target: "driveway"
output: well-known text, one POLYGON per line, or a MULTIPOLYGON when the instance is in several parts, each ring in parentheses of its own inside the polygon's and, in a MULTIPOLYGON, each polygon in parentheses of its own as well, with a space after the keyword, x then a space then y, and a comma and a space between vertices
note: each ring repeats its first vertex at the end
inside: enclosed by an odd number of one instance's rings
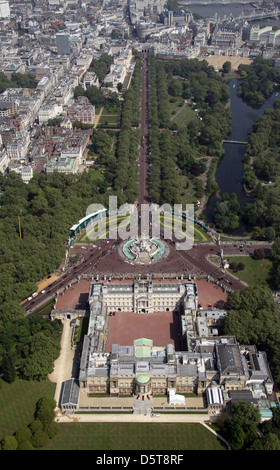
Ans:
POLYGON ((59 358, 55 361, 54 365, 54 369, 52 373, 48 377, 50 381, 56 383, 56 391, 54 397, 58 405, 61 389, 62 383, 66 380, 72 377, 72 370, 74 358, 75 350, 71 350, 71 339, 72 329, 70 326, 70 320, 62 320, 63 328, 61 339, 61 349, 59 358))

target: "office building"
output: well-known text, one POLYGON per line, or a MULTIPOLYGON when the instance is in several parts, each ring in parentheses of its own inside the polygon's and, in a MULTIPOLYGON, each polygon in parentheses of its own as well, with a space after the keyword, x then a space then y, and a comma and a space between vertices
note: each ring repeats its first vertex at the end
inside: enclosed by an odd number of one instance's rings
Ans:
POLYGON ((60 33, 56 35, 56 41, 57 51, 58 55, 69 55, 70 53, 70 43, 68 34, 60 33))

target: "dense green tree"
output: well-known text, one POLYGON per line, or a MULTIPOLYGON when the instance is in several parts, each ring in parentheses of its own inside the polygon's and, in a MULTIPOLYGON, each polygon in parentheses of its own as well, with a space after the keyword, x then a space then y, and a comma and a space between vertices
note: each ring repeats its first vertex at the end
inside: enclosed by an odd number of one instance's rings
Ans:
POLYGON ((46 406, 42 406, 37 410, 36 414, 36 418, 40 419, 42 422, 44 426, 53 422, 55 415, 54 410, 46 406))
POLYGON ((0 94, 8 88, 36 88, 38 82, 36 79, 35 75, 31 73, 24 74, 20 73, 12 73, 11 75, 11 79, 7 79, 9 78, 2 72, 0 74, 0 94))
MULTIPOLYGON (((43 424, 44 428, 44 430, 46 430, 46 426, 54 422, 55 413, 54 410, 56 406, 56 402, 53 397, 47 395, 43 397, 38 401, 35 414, 35 418, 40 420, 43 424)), ((49 430, 51 433, 51 428, 49 430)))
POLYGON ((270 258, 272 262, 272 278, 273 286, 276 290, 280 288, 280 238, 278 237, 277 237, 274 242, 270 253, 270 258))
POLYGON ((277 408, 273 407, 272 410, 273 417, 272 420, 273 424, 276 428, 280 429, 280 408, 277 408))
POLYGON ((27 450, 34 450, 34 448, 31 442, 31 441, 27 440, 29 441, 25 441, 21 443, 20 443, 17 450, 22 450, 20 451, 27 450))
POLYGON ((35 75, 31 73, 21 74, 23 73, 12 73, 11 76, 11 81, 16 84, 16 87, 21 88, 36 88, 38 81, 35 75))
POLYGON ((280 324, 277 315, 277 307, 273 297, 268 289, 264 287, 247 288, 242 291, 235 291, 229 294, 227 302, 229 309, 228 313, 224 320, 224 334, 229 335, 234 335, 239 343, 244 344, 255 344, 258 349, 266 351, 275 382, 280 384, 280 369, 279 365, 280 347, 280 324))
POLYGON ((255 248, 254 251, 254 258, 257 259, 264 259, 265 257, 265 252, 263 248, 255 248))
POLYGON ((53 397, 49 395, 46 395, 41 398, 40 399, 37 404, 37 409, 39 409, 43 407, 47 407, 53 410, 56 406, 56 402, 54 398, 53 397))
POLYGON ((268 227, 264 229, 264 236, 266 240, 271 241, 275 240, 276 234, 275 229, 272 227, 268 227))
POLYGON ((254 425, 256 426, 260 423, 261 419, 261 415, 259 409, 249 402, 240 402, 233 405, 233 421, 239 422, 244 428, 254 425))
POLYGON ((229 61, 225 61, 223 64, 222 68, 224 73, 229 73, 231 70, 231 62, 229 61))
POLYGON ((109 72, 110 66, 113 62, 113 56, 110 55, 106 53, 104 53, 97 59, 93 59, 89 70, 93 70, 96 74, 98 78, 102 83, 107 73, 109 72))
POLYGON ((240 65, 238 68, 241 75, 244 71, 246 74, 240 82, 237 92, 239 96, 240 96, 253 107, 257 107, 261 106, 273 91, 274 85, 280 83, 280 75, 279 70, 276 69, 271 59, 265 59, 261 56, 257 56, 251 65, 240 65))
POLYGON ((2 438, 1 444, 2 450, 17 450, 18 446, 17 440, 16 440, 15 436, 6 436, 3 440, 2 438))
POLYGON ((46 431, 40 430, 36 430, 32 435, 31 442, 34 447, 39 448, 45 446, 49 439, 49 437, 46 431))
POLYGON ((169 81, 168 86, 168 91, 169 95, 174 96, 181 96, 183 91, 183 88, 182 81, 178 79, 173 78, 169 81))
POLYGON ((59 266, 65 254, 65 242, 69 234, 69 228, 74 221, 85 215, 86 208, 94 201, 106 203, 108 195, 98 187, 98 181, 91 181, 91 170, 77 177, 55 174, 51 175, 41 174, 36 174, 28 184, 24 184, 19 176, 13 173, 1 178, 0 185, 1 198, 0 219, 0 231, 3 235, 0 250, 1 257, 0 262, 1 267, 0 280, 0 338, 2 321, 14 323, 24 316, 24 311, 18 303, 36 290, 35 282, 47 275, 59 266), (18 216, 20 212, 21 233, 22 237, 20 238, 18 216))
POLYGON ((12 383, 15 379, 16 375, 15 362, 14 357, 11 353, 7 353, 3 355, 2 360, 2 364, 3 380, 4 380, 8 383, 12 383))
POLYGON ((249 225, 254 226, 256 223, 258 218, 258 214, 253 204, 245 204, 243 208, 243 211, 242 216, 245 222, 249 225))
POLYGON ((235 422, 230 425, 230 429, 228 433, 228 438, 230 445, 233 450, 239 450, 243 449, 244 444, 246 435, 240 424, 236 422, 235 422))
POLYGON ((19 446, 24 443, 31 440, 32 434, 32 433, 29 427, 27 426, 20 428, 15 434, 15 436, 19 446))
POLYGON ((213 215, 213 220, 215 225, 218 229, 226 231, 230 231, 236 229, 239 223, 239 219, 238 215, 240 206, 237 197, 235 193, 232 193, 230 197, 225 192, 222 197, 222 202, 217 202, 213 215))
POLYGON ((265 435, 261 441, 262 443, 262 448, 259 450, 264 450, 268 451, 275 450, 280 450, 280 443, 279 439, 275 433, 268 433, 266 436, 265 435))
POLYGON ((29 346, 29 352, 28 357, 22 360, 19 368, 19 372, 22 377, 27 380, 41 380, 46 379, 47 375, 53 370, 53 366, 54 360, 58 357, 59 351, 59 346, 51 337, 46 337, 43 333, 39 332, 34 335, 31 340, 29 346))
MULTIPOLYGON (((151 126, 149 134, 151 168, 150 172, 151 196, 155 202, 168 202, 172 204, 180 199, 180 191, 175 191, 180 173, 190 178, 198 176, 206 171, 206 165, 197 159, 203 155, 210 155, 214 156, 213 160, 210 165, 207 182, 207 194, 214 192, 217 188, 214 175, 217 163, 215 156, 220 157, 223 153, 222 141, 230 131, 230 113, 225 107, 229 97, 227 87, 219 75, 215 73, 213 67, 209 67, 206 61, 190 60, 167 60, 163 62, 158 62, 153 55, 149 55, 149 118, 151 126), (171 123, 169 101, 175 97, 183 99, 193 99, 193 105, 200 109, 201 120, 193 119, 186 125, 176 126, 175 132, 170 139, 157 132, 158 127, 173 130, 171 123), (162 152, 162 142, 167 142, 166 148, 162 152)), ((199 180, 194 181, 195 197, 201 198, 204 191, 199 180)), ((236 216, 228 220, 231 226, 236 225, 236 216)))
POLYGON ((39 430, 43 430, 43 423, 38 419, 33 419, 28 425, 28 426, 30 429, 32 434, 33 434, 39 430))
POLYGON ((227 426, 228 439, 232 449, 235 450, 244 450, 250 448, 255 441, 258 437, 257 427, 261 421, 261 417, 259 409, 249 402, 239 402, 232 405, 232 411, 233 415, 227 426))
POLYGON ((60 428, 59 429, 59 424, 55 422, 50 422, 45 424, 44 429, 47 434, 49 438, 49 439, 53 439, 58 433, 60 428))

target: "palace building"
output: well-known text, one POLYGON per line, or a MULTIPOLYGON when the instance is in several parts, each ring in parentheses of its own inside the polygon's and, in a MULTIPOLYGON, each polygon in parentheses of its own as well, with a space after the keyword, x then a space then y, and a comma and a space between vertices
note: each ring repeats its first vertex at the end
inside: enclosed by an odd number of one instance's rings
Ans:
POLYGON ((183 298, 187 296, 188 301, 192 303, 192 309, 196 311, 197 305, 197 292, 195 283, 189 283, 185 284, 172 282, 158 283, 148 280, 137 280, 133 281, 127 281, 108 283, 92 283, 90 288, 89 299, 89 305, 93 307, 98 299, 103 309, 110 311, 114 310, 126 312, 143 313, 151 313, 159 311, 171 311, 178 310, 183 298))
POLYGON ((178 393, 195 393, 200 396, 207 390, 214 386, 222 389, 226 393, 231 390, 237 391, 246 389, 247 385, 257 383, 262 385, 268 394, 272 392, 273 383, 270 371, 264 353, 242 349, 234 337, 218 336, 215 322, 213 329, 213 314, 209 320, 208 327, 202 330, 208 334, 198 335, 200 320, 207 322, 205 311, 198 310, 198 299, 196 282, 180 282, 141 280, 120 280, 115 282, 103 281, 92 282, 89 294, 89 303, 90 311, 88 331, 84 341, 80 364, 79 387, 88 395, 106 393, 111 396, 140 395, 166 395, 171 391, 178 393), (175 311, 180 317, 181 330, 177 332, 181 336, 182 351, 176 351, 174 343, 155 345, 150 338, 136 338, 129 345, 112 344, 111 352, 104 352, 108 330, 108 316, 118 312, 133 312, 137 315, 151 315, 155 312, 175 311))

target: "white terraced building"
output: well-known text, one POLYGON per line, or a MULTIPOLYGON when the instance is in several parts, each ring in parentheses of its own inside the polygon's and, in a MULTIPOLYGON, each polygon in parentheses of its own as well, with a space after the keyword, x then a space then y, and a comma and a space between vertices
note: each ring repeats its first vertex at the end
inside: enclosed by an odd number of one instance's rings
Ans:
POLYGON ((188 298, 192 303, 192 308, 195 312, 197 306, 196 297, 196 285, 193 283, 184 284, 170 283, 153 283, 152 281, 143 280, 139 281, 118 283, 106 283, 92 284, 89 296, 89 302, 90 306, 95 300, 95 295, 101 295, 103 306, 110 310, 115 310, 127 312, 142 313, 149 313, 161 311, 172 311, 177 308, 183 296, 187 294, 188 298))

